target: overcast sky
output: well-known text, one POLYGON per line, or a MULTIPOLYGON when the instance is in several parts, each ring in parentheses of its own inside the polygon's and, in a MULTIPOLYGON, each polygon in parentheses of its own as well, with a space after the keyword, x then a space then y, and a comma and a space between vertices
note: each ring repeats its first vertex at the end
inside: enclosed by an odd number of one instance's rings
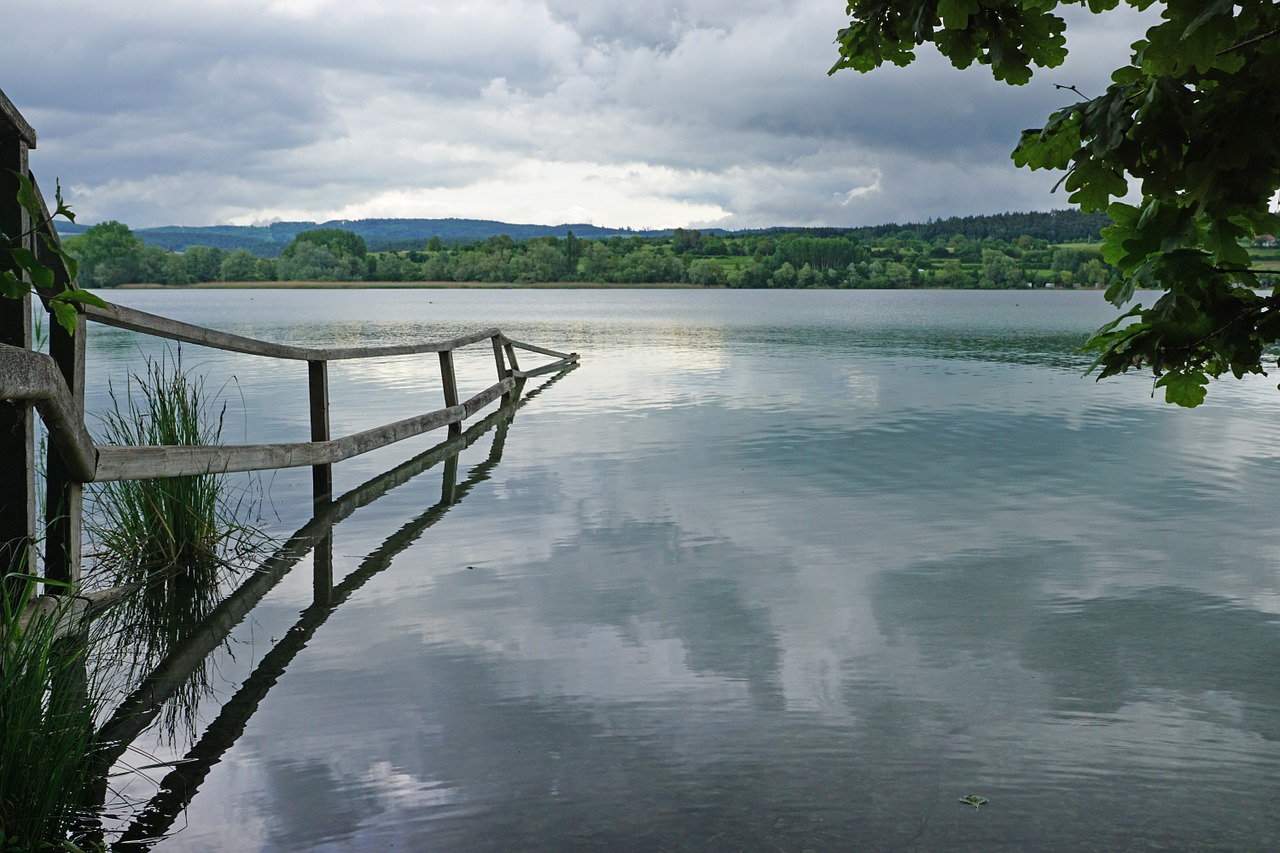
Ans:
POLYGON ((462 217, 549 224, 584 222, 613 227, 855 225, 1068 206, 1064 194, 1049 194, 1056 176, 1015 169, 1008 157, 1021 128, 1041 125, 1049 111, 1074 99, 1054 83, 1099 93, 1144 26, 1129 12, 1069 17, 1070 60, 1020 88, 994 83, 985 69, 956 70, 926 47, 913 67, 826 75, 837 56, 833 38, 844 23, 844 0, 432 0, 168 0, 68 1, 52 7, 33 3, 10 5, 3 14, 12 37, 0 57, 0 86, 39 132, 32 165, 45 187, 58 178, 81 223, 118 219, 134 227, 382 217, 462 217))

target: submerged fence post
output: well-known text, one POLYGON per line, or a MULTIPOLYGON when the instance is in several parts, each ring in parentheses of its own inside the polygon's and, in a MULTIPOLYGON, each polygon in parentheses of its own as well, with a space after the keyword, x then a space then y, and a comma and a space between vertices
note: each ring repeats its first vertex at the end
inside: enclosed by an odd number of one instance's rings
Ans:
MULTIPOLYGON (((452 350, 440 350, 439 357, 445 407, 451 407, 459 405, 459 398, 452 350)), ((462 430, 461 422, 449 424, 448 430, 450 435, 460 434, 462 430)))
MULTIPOLYGON (((313 442, 326 441, 330 440, 329 397, 327 375, 327 360, 308 361, 311 438, 313 442)), ((313 502, 318 505, 331 499, 333 488, 331 463, 312 466, 313 492, 313 502)))
POLYGON ((445 460, 443 468, 442 482, 441 503, 445 505, 453 505, 457 502, 456 494, 458 463, 458 453, 454 453, 445 460))
POLYGON ((332 604, 333 584, 333 532, 330 528, 317 543, 313 551, 313 601, 315 605, 326 606, 332 604))
MULTIPOLYGON (((35 430, 33 408, 29 403, 7 403, 0 403, 0 573, 11 571, 32 571, 31 553, 36 534, 35 469, 35 430)), ((30 216, 17 201, 19 186, 17 175, 28 175, 28 149, 35 146, 35 133, 4 95, 0 92, 0 230, 15 248, 34 249, 30 239, 17 240, 31 228, 30 216)), ((0 298, 0 343, 31 350, 32 346, 32 306, 30 294, 18 298, 0 298)), ((9 256, 0 254, 0 264, 18 273, 9 256)))

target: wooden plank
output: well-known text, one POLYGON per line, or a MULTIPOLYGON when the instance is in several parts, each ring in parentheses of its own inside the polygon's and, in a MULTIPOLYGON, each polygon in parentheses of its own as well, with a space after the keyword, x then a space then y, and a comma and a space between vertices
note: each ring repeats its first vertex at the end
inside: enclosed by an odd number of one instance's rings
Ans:
POLYGON ((323 442, 226 446, 161 446, 129 447, 101 446, 95 480, 100 482, 123 479, 138 479, 310 466, 335 463, 468 418, 485 406, 509 392, 514 386, 514 380, 506 378, 457 406, 449 407, 337 439, 323 442))
POLYGON ((500 333, 499 329, 491 328, 448 340, 413 344, 357 348, 336 348, 323 350, 325 357, 331 360, 340 360, 360 358, 381 357, 421 354, 454 350, 477 343, 500 333))
POLYGON ((325 348, 300 347, 268 342, 185 323, 112 303, 108 310, 86 305, 85 314, 91 321, 159 337, 234 352, 293 360, 326 361, 422 354, 455 349, 476 343, 500 333, 494 328, 444 341, 424 342, 413 344, 372 347, 325 348))
POLYGON ((0 136, 13 137, 20 141, 29 149, 35 149, 37 145, 37 135, 35 130, 25 119, 4 92, 0 89, 0 136))
POLYGON ((570 358, 565 358, 533 369, 522 371, 518 370, 513 372, 514 377, 520 379, 525 379, 558 371, 563 370, 577 363, 577 358, 575 356, 570 358))
MULTIPOLYGON (((88 620, 93 618, 125 596, 136 592, 141 584, 127 584, 90 593, 68 596, 47 594, 38 596, 29 601, 17 620, 19 628, 24 629, 36 620, 55 619, 54 637, 70 636, 82 630, 88 620)), ((3 641, 4 632, 0 629, 0 641, 3 641)))
MULTIPOLYGON (((327 361, 308 361, 309 396, 311 437, 312 442, 326 442, 330 440, 329 391, 327 372, 327 361)), ((321 464, 312 467, 313 502, 319 504, 332 498, 332 464, 321 464)))
POLYGON ((514 346, 503 336, 504 345, 504 349, 506 356, 508 365, 512 374, 513 375, 519 372, 520 368, 516 355, 514 346))
POLYGON ((85 314, 88 319, 106 325, 149 334, 167 339, 207 346, 228 351, 295 360, 323 360, 324 356, 319 350, 272 343, 214 330, 166 318, 118 305, 111 305, 107 310, 93 306, 85 306, 85 314))
POLYGON ((570 358, 577 359, 577 353, 568 353, 557 351, 527 343, 517 341, 504 336, 504 340, 513 347, 524 350, 556 358, 562 358, 566 359, 570 358))
POLYGON ((74 478, 80 482, 93 481, 97 464, 97 451, 74 401, 55 364, 49 356, 12 346, 0 345, 0 399, 36 405, 48 430, 50 443, 55 446, 74 478))

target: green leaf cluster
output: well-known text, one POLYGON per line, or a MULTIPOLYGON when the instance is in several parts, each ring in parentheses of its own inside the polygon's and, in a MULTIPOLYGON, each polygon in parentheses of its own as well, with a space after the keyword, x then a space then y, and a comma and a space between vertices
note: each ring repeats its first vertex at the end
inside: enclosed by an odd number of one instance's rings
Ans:
MULTIPOLYGON (((1265 0, 1127 0, 1128 6, 1161 8, 1161 18, 1134 47, 1129 64, 1116 70, 1106 91, 1054 111, 1042 128, 1024 131, 1012 154, 1017 166, 1065 171, 1061 184, 1084 212, 1106 211, 1116 223, 1104 232, 1104 258, 1123 276, 1106 294, 1119 307, 1145 287, 1164 291, 1153 306, 1132 310, 1097 332, 1090 341, 1100 378, 1140 367, 1152 369, 1169 402, 1198 406, 1211 377, 1262 372, 1262 355, 1280 336, 1280 290, 1259 294, 1261 283, 1241 242, 1280 231, 1280 218, 1270 208, 1280 184, 1280 160, 1274 147, 1280 112, 1280 4, 1265 0), (1141 192, 1139 205, 1120 203, 1134 186, 1141 192)), ((959 68, 977 62, 990 66, 995 78, 1016 84, 1028 81, 1034 68, 1056 67, 1065 55, 1064 22, 1055 12, 1059 6, 1081 5, 1098 14, 1117 8, 1120 0, 854 0, 846 6, 852 22, 839 36, 840 59, 834 67, 867 71, 887 61, 907 65, 919 45, 930 41, 959 68)))
POLYGON ((50 224, 58 215, 74 222, 74 213, 64 202, 59 184, 56 193, 56 208, 53 214, 47 216, 40 196, 29 176, 15 171, 19 186, 16 201, 27 213, 32 224, 28 231, 14 235, 0 233, 0 297, 20 299, 34 290, 43 297, 58 323, 70 334, 74 334, 78 321, 77 303, 106 307, 102 300, 90 292, 78 289, 70 284, 55 292, 58 282, 55 270, 41 261, 37 253, 26 247, 33 236, 50 255, 57 257, 65 269, 67 282, 74 282, 78 271, 78 262, 63 249, 50 224))

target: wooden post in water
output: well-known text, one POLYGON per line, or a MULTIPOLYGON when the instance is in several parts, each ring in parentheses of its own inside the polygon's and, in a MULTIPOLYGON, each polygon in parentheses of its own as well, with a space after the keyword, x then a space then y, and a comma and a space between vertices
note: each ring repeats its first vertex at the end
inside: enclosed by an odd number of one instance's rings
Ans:
MULTIPOLYGON (((31 550, 35 539, 35 434, 33 408, 29 403, 0 403, 0 572, 33 570, 31 550)), ((4 94, 0 91, 0 230, 15 248, 35 249, 29 239, 18 242, 19 236, 31 229, 30 216, 17 202, 19 186, 17 175, 29 175, 28 150, 36 145, 35 133, 4 94)), ((32 346, 31 298, 29 294, 19 299, 0 298, 0 343, 30 350, 32 346)), ((6 256, 0 256, 0 263, 16 271, 6 256)))
MULTIPOLYGON (((329 398, 327 375, 327 361, 308 361, 311 441, 328 441, 330 437, 329 398)), ((333 494, 332 464, 320 464, 312 466, 313 482, 313 503, 318 506, 330 500, 333 494)))
POLYGON ((520 367, 516 356, 515 349, 511 342, 504 339, 504 347, 509 367, 511 371, 519 371, 520 367))
POLYGON ((443 470, 441 503, 445 505, 452 505, 456 502, 458 459, 458 453, 453 453, 444 461, 443 470))
POLYGON ((329 529, 316 545, 312 552, 313 562, 313 600, 316 605, 327 606, 332 603, 333 587, 333 529, 329 529))
MULTIPOLYGON (((445 407, 452 407, 459 404, 459 398, 452 350, 442 350, 438 353, 439 357, 445 407)), ((461 423, 453 423, 448 426, 449 435, 461 434, 462 429, 461 423)))

